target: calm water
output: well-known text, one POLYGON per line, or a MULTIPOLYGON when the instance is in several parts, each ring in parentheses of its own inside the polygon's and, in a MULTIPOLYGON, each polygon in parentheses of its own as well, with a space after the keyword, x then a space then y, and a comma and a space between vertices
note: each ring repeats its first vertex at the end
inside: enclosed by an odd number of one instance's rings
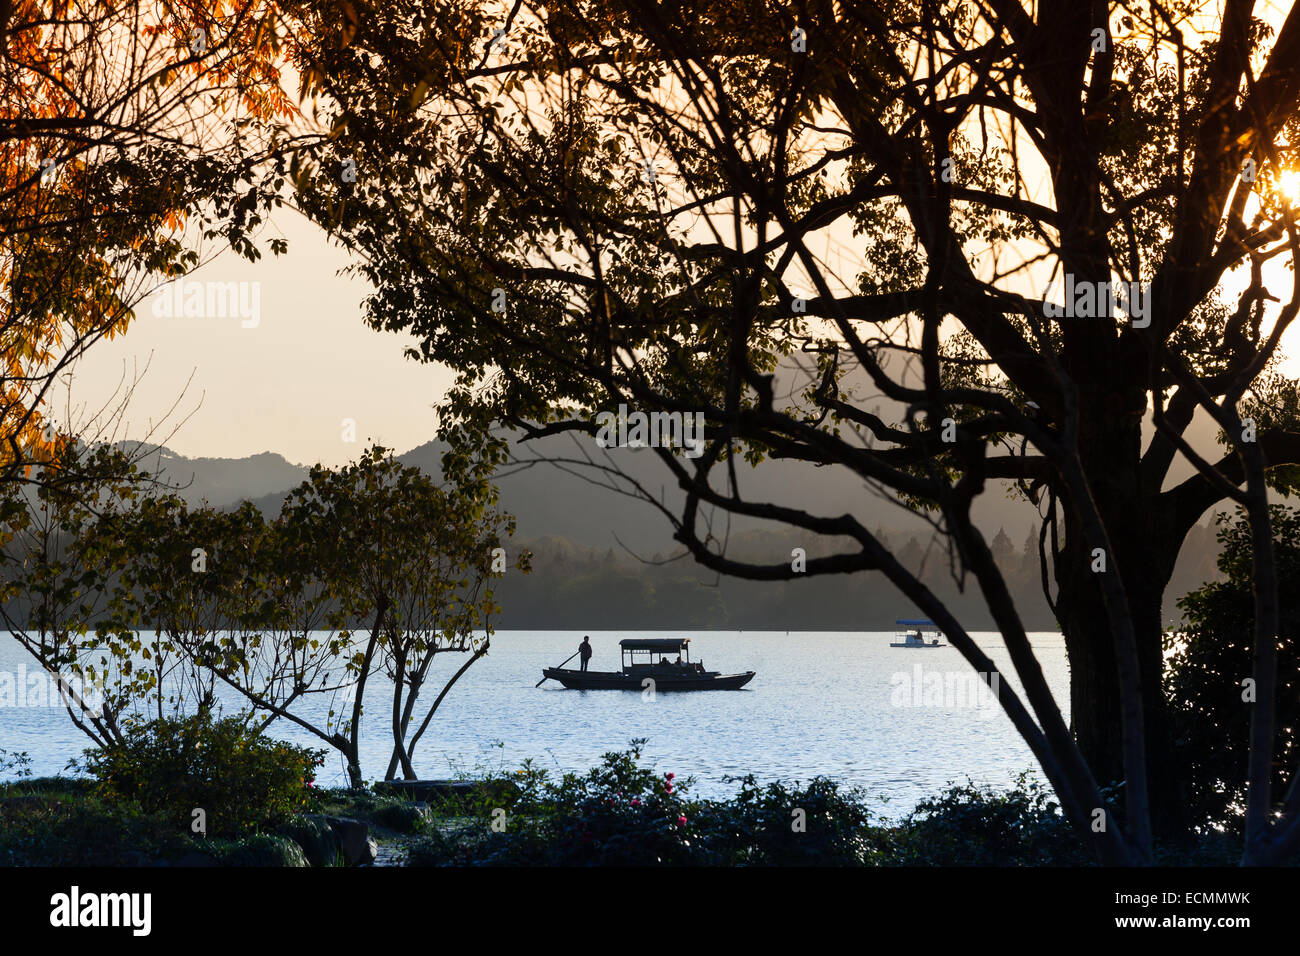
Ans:
MULTIPOLYGON (((803 780, 820 775, 866 789, 870 803, 888 816, 898 815, 951 781, 973 780, 1002 787, 1035 763, 1001 709, 966 686, 970 669, 953 647, 918 650, 889 648, 892 635, 880 633, 708 632, 693 637, 691 658, 722 672, 756 670, 756 678, 741 691, 657 695, 651 702, 638 692, 564 690, 551 681, 535 690, 543 666, 558 664, 576 650, 581 632, 511 632, 495 634, 490 654, 473 666, 446 698, 417 749, 415 766, 421 777, 447 777, 462 772, 515 769, 526 757, 556 771, 588 769, 607 751, 624 749, 632 738, 648 738, 644 758, 657 769, 695 777, 697 795, 720 795, 735 789, 725 778, 752 772, 759 779, 803 780), (939 681, 950 674, 948 695, 939 695, 939 681)), ((87 743, 60 708, 0 706, 0 749, 29 752, 36 775, 59 774, 87 743)), ((363 768, 367 778, 383 778, 389 755, 387 682, 373 685, 363 738, 363 768)), ((1034 635, 1034 647, 1063 711, 1068 712, 1068 668, 1060 634, 1034 635)), ((618 669, 618 639, 673 636, 662 632, 591 632, 596 670, 618 669)), ((0 672, 16 673, 25 656, 8 635, 0 631, 0 672)), ((997 634, 975 636, 1000 669, 1011 666, 997 634)), ((281 720, 271 731, 290 741, 316 746, 316 738, 281 720)), ((320 776, 326 784, 344 781, 340 759, 330 756, 320 776)), ((446 676, 462 663, 449 653, 439 663, 446 676)), ((224 695, 228 710, 238 709, 235 696, 224 695)))

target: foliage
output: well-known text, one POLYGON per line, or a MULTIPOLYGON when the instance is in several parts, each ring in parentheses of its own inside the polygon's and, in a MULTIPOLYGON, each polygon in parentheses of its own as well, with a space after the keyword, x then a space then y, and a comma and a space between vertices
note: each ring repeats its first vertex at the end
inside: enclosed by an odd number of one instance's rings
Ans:
MULTIPOLYGON (((1167 692, 1176 721, 1178 756, 1187 768, 1187 798, 1198 826, 1241 830, 1253 695, 1245 684, 1252 672, 1255 608, 1251 551, 1253 537, 1248 519, 1241 512, 1219 515, 1221 552, 1218 564, 1226 580, 1208 583, 1179 602, 1185 620, 1166 635, 1167 692)), ((1282 796, 1300 756, 1300 594, 1300 509, 1279 505, 1270 508, 1279 588, 1278 671, 1273 793, 1282 796)))
MULTIPOLYGON (((601 765, 585 774, 567 774, 557 781, 530 763, 508 777, 520 790, 516 801, 481 797, 438 807, 433 827, 410 848, 409 866, 653 865, 704 866, 1087 866, 1097 862, 1080 844, 1049 787, 1025 773, 1004 791, 968 783, 951 785, 895 821, 883 821, 865 807, 865 794, 819 777, 802 786, 740 778, 738 789, 728 797, 706 800, 690 798, 687 784, 639 765, 641 741, 634 741, 629 752, 606 754, 601 765)), ((1157 846, 1157 860, 1164 865, 1227 865, 1233 861, 1234 847, 1221 833, 1206 833, 1184 846, 1157 846)), ((1107 789, 1103 798, 1121 820, 1120 790, 1107 789)))
MULTIPOLYGON (((331 694, 339 704, 324 724, 303 724, 344 755, 354 787, 362 784, 359 737, 369 678, 382 669, 392 682, 393 750, 386 773, 414 777, 413 754, 439 703, 467 668, 488 652, 497 605, 490 582, 507 572, 503 540, 514 532, 513 519, 496 511, 496 489, 485 483, 439 485, 418 469, 401 465, 386 448, 367 448, 358 461, 335 470, 315 466, 308 479, 290 493, 266 543, 254 543, 242 566, 262 569, 267 582, 244 607, 266 607, 265 614, 240 613, 238 601, 227 617, 237 622, 210 643, 208 663, 259 710, 284 717, 289 705, 310 694, 331 694), (429 701, 435 663, 447 653, 467 655, 429 701), (324 640, 312 632, 323 624, 329 633, 324 640)), ((511 563, 522 572, 529 569, 526 551, 511 563)))
POLYGON ((1014 788, 1001 793, 969 783, 951 786, 938 796, 924 800, 897 825, 886 833, 887 857, 892 864, 914 866, 989 866, 1012 865, 1043 866, 1077 866, 1096 862, 1080 847, 1050 790, 1037 781, 1031 781, 1022 775, 1014 788))
MULTIPOLYGON (((273 178, 261 183, 249 173, 285 145, 274 136, 253 134, 249 123, 273 124, 298 114, 280 84, 280 67, 297 46, 278 21, 282 4, 265 0, 163 4, 94 0, 83 4, 4 3, 0 16, 0 342, 0 480, 18 480, 69 441, 45 412, 51 383, 96 341, 123 333, 134 317, 133 310, 158 280, 185 274, 200 262, 204 239, 219 238, 249 260, 261 255, 249 238, 267 208, 278 203, 273 178)), ((283 240, 274 240, 272 250, 283 252, 283 240)))
POLYGON ((801 791, 774 784, 760 787, 747 777, 734 801, 704 801, 688 798, 689 781, 680 781, 671 773, 661 774, 640 765, 642 741, 636 740, 628 751, 605 754, 602 763, 585 774, 566 774, 556 782, 529 763, 513 777, 521 792, 510 808, 485 802, 459 810, 472 822, 440 828, 411 849, 410 865, 832 865, 862 863, 869 853, 863 835, 870 816, 851 795, 842 794, 834 783, 817 779, 801 791), (806 810, 806 833, 792 831, 792 809, 806 810))
POLYGON ((27 751, 19 752, 9 751, 0 747, 0 776, 12 776, 22 779, 31 777, 30 765, 31 761, 30 755, 27 751))
POLYGON ((256 833, 234 841, 216 839, 204 846, 204 851, 212 855, 219 865, 233 867, 306 867, 310 865, 304 851, 294 839, 280 834, 256 833))
POLYGON ((295 722, 344 755, 355 786, 361 786, 359 738, 367 684, 372 673, 384 672, 393 683, 395 748, 386 774, 414 776, 414 752, 438 705, 469 666, 487 653, 498 605, 492 584, 510 569, 529 571, 530 554, 522 549, 507 563, 504 547, 514 520, 496 509, 496 489, 479 474, 445 487, 376 446, 340 470, 317 466, 270 522, 249 502, 228 510, 188 505, 177 495, 139 488, 133 464, 111 449, 67 446, 64 479, 37 486, 31 503, 16 492, 0 500, 9 536, 0 612, 23 647, 48 671, 92 683, 101 700, 84 701, 68 686, 67 713, 98 747, 121 745, 130 722, 179 718, 212 707, 218 684, 244 694, 263 730, 276 719, 295 722), (435 663, 463 654, 463 662, 435 684, 435 663), (322 696, 331 702, 323 717, 309 705, 322 696))
POLYGON ((135 866, 151 864, 161 859, 178 858, 194 847, 187 831, 162 818, 106 796, 88 793, 74 781, 31 781, 22 785, 0 788, 0 866, 135 866))
POLYGON ((160 719, 132 727, 123 744, 86 752, 85 767, 99 782, 102 794, 111 799, 136 804, 149 813, 154 813, 183 832, 189 832, 195 808, 206 811, 207 833, 213 836, 236 836, 280 824, 306 805, 308 789, 324 753, 265 738, 235 718, 214 719, 206 712, 189 717, 160 719))
POLYGON ((128 507, 139 491, 139 473, 131 456, 109 445, 91 447, 68 441, 43 466, 31 489, 6 484, 0 492, 4 547, 0 554, 0 616, 17 644, 49 674, 60 675, 64 706, 71 720, 99 746, 121 740, 121 723, 152 686, 146 673, 136 672, 132 659, 94 636, 95 623, 108 610, 113 570, 103 559, 97 530, 102 519, 128 507))
POLYGON ((862 794, 855 790, 842 790, 838 783, 818 776, 801 788, 773 781, 759 786, 752 776, 746 776, 734 798, 726 801, 710 801, 698 818, 699 839, 718 863, 783 866, 846 866, 878 861, 873 843, 879 827, 861 801, 862 794))

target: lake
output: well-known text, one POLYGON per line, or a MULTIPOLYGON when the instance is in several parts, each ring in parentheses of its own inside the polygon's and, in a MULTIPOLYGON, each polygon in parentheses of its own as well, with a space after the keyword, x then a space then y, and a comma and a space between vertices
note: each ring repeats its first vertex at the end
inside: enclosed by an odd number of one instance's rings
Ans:
MULTIPOLYGON (((893 634, 812 632, 704 632, 692 636, 691 659, 726 673, 753 669, 758 674, 743 691, 657 693, 652 701, 639 692, 564 690, 552 681, 534 689, 544 666, 558 664, 575 651, 583 632, 509 631, 493 635, 491 652, 471 668, 445 699, 416 751, 416 770, 425 778, 517 768, 526 757, 555 772, 588 769, 607 751, 625 749, 632 738, 647 738, 644 759, 660 771, 695 777, 694 794, 714 797, 736 789, 726 778, 751 773, 760 780, 806 781, 818 774, 866 790, 869 805, 886 816, 898 816, 951 781, 1008 786, 1021 771, 1036 769, 1032 755, 983 685, 973 686, 969 667, 954 648, 914 649, 888 647, 893 634)), ((35 775, 58 774, 88 743, 60 707, 0 706, 0 749, 29 752, 35 775)), ((389 754, 387 681, 372 682, 363 740, 363 768, 367 779, 383 777, 389 754)), ((1068 713, 1068 667, 1060 634, 1035 634, 1030 639, 1063 712, 1068 713)), ((679 636, 662 632, 592 632, 592 670, 618 670, 621 638, 679 636)), ((17 674, 20 662, 33 665, 11 637, 0 631, 0 673, 17 674)), ((974 635, 999 668, 1010 669, 1009 657, 996 634, 974 635)), ((281 720, 271 727, 275 736, 306 745, 319 744, 309 733, 281 720)), ((319 777, 326 786, 345 782, 341 761, 332 751, 319 777)), ((437 663, 444 678, 464 661, 460 655, 444 654, 437 663)), ((237 697, 221 694, 228 711, 239 709, 237 697)))

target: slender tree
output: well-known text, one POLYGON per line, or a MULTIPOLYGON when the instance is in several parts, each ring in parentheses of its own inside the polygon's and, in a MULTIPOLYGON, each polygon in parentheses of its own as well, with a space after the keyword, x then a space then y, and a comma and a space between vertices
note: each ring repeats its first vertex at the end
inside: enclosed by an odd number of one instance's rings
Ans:
MULTIPOLYGON (((230 534, 217 546, 225 562, 236 566, 215 585, 230 598, 222 604, 223 624, 193 656, 205 673, 242 694, 264 728, 277 719, 293 722, 340 752, 353 787, 364 785, 361 739, 367 705, 383 692, 375 683, 385 675, 390 682, 388 715, 393 747, 385 776, 415 778, 414 753, 443 700, 474 663, 488 654, 496 605, 490 583, 511 568, 527 570, 529 557, 525 551, 507 563, 503 540, 513 532, 513 520, 497 512, 495 490, 485 483, 440 487, 418 469, 402 466, 383 448, 375 447, 340 469, 313 468, 310 477, 289 495, 279 519, 259 534, 255 510, 246 505, 247 520, 225 523, 230 534), (435 665, 443 654, 466 655, 438 684, 435 665), (325 715, 306 705, 324 696, 331 703, 325 715), (242 577, 246 584, 232 588, 229 577, 242 577)), ((182 535, 176 548, 188 548, 193 535, 182 535)))
POLYGON ((100 521, 129 507, 138 487, 128 455, 107 445, 90 450, 64 441, 48 464, 53 476, 37 475, 31 488, 7 482, 0 508, 5 546, 0 552, 0 617, 13 640, 50 679, 73 724, 101 748, 122 742, 126 724, 155 690, 154 669, 134 666, 140 646, 133 636, 125 640, 102 639, 99 630, 112 610, 113 562, 105 553, 100 521))

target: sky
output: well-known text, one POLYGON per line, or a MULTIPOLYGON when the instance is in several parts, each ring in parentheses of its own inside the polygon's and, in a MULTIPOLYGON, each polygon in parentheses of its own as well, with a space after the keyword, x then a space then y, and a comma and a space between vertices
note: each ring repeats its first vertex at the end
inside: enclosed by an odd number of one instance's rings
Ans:
MULTIPOLYGON (((95 344, 74 369, 71 390, 74 423, 105 402, 123 380, 141 373, 125 416, 125 438, 142 439, 152 432, 154 440, 187 457, 244 457, 266 451, 278 452, 293 463, 337 465, 355 458, 371 439, 402 453, 434 437, 434 406, 452 380, 449 370, 404 358, 402 350, 415 341, 408 336, 372 330, 363 321, 361 304, 369 287, 362 278, 338 276, 349 256, 297 213, 281 209, 261 245, 282 234, 289 242, 289 254, 252 263, 225 252, 191 274, 193 280, 211 283, 259 283, 242 287, 243 300, 231 299, 224 317, 218 300, 202 315, 184 314, 189 287, 183 286, 177 311, 175 294, 156 293, 136 308, 136 318, 124 336, 95 344), (168 316, 163 301, 181 314, 168 316)), ((54 418, 63 426, 68 418, 66 396, 54 404, 54 418)))

